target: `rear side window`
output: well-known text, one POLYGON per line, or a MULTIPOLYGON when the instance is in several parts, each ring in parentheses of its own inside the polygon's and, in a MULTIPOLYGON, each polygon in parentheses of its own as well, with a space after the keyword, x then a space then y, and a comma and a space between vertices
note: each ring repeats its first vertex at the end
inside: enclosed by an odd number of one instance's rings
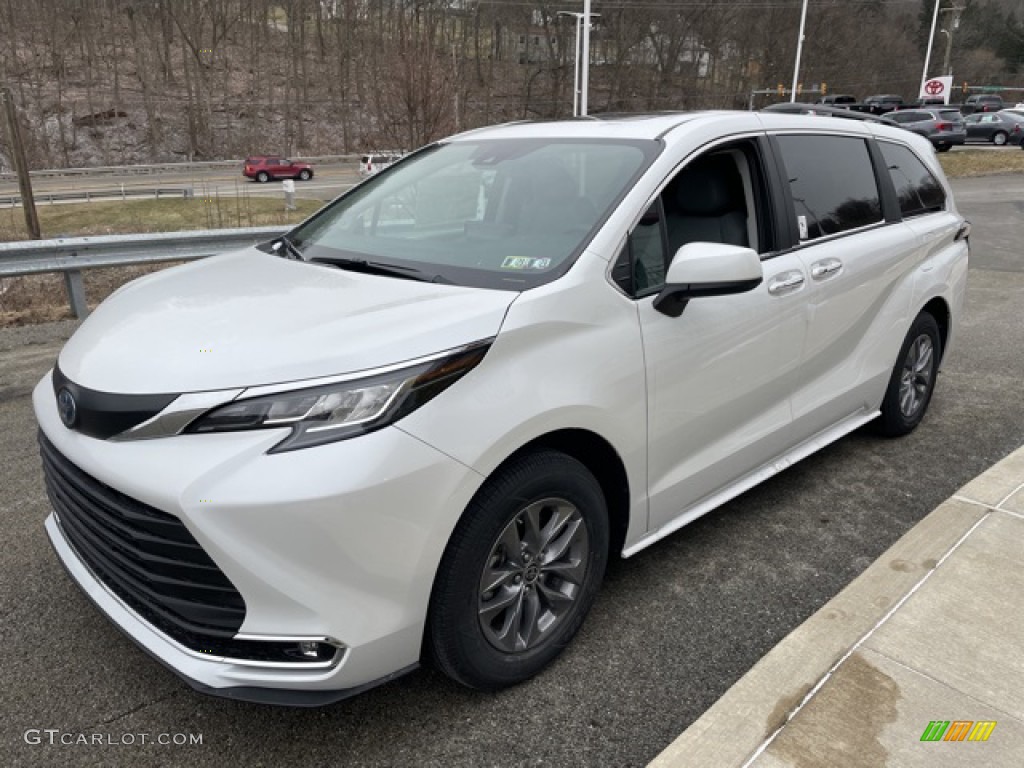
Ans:
POLYGON ((902 215, 909 217, 945 209, 945 194, 940 184, 917 156, 909 149, 903 146, 886 142, 878 143, 897 194, 902 215))
POLYGON ((897 111, 888 116, 899 123, 907 123, 924 121, 931 119, 932 116, 928 113, 903 111, 897 111))
POLYGON ((859 138, 836 136, 787 135, 777 137, 795 209, 800 240, 806 241, 878 223, 883 219, 878 188, 866 142, 859 138))

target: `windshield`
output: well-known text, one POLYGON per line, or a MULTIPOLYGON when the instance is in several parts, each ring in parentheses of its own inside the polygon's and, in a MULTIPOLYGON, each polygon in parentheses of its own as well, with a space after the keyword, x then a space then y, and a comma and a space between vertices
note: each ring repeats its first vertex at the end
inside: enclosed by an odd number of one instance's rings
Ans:
POLYGON ((662 146, 656 141, 504 139, 454 142, 424 149, 364 182, 289 235, 307 260, 335 261, 343 266, 355 260, 412 268, 423 274, 436 275, 438 282, 521 291, 550 281, 565 273, 599 226, 662 146))

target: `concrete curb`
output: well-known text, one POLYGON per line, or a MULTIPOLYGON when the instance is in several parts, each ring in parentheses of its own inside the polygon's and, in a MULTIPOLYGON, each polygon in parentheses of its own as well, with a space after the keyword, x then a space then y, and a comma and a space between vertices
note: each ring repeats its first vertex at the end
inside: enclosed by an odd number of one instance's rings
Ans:
POLYGON ((960 489, 915 526, 842 591, 782 641, 737 682, 717 702, 650 763, 650 768, 738 768, 747 764, 760 748, 788 723, 795 711, 820 688, 864 638, 883 622, 961 540, 994 509, 1019 514, 1024 511, 1024 446, 960 489))

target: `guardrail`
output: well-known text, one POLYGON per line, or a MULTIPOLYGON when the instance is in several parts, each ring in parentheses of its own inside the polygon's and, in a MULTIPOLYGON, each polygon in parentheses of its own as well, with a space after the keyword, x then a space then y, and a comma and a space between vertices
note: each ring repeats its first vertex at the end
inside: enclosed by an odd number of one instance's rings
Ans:
MULTIPOLYGON (((207 170, 240 169, 245 159, 234 160, 209 161, 117 166, 102 166, 82 168, 48 169, 30 171, 30 177, 37 178, 68 176, 113 175, 145 175, 159 173, 174 173, 187 174, 207 170)), ((296 156, 290 158, 296 161, 314 164, 319 163, 356 162, 360 156, 355 154, 300 157, 296 156)), ((17 175, 10 171, 0 172, 0 181, 17 181, 17 175)))
MULTIPOLYGON (((192 188, 149 188, 127 187, 122 185, 120 189, 85 190, 74 192, 34 193, 33 198, 37 204, 73 201, 84 201, 88 202, 98 199, 118 199, 125 200, 135 198, 147 198, 152 197, 156 199, 173 197, 192 198, 194 193, 192 188)), ((0 206, 13 207, 22 204, 20 195, 0 197, 0 206)))
POLYGON ((75 316, 81 318, 88 314, 82 270, 94 268, 197 259, 271 240, 288 230, 282 226, 261 227, 164 233, 82 237, 0 243, 0 278, 55 272, 63 272, 69 304, 75 316))

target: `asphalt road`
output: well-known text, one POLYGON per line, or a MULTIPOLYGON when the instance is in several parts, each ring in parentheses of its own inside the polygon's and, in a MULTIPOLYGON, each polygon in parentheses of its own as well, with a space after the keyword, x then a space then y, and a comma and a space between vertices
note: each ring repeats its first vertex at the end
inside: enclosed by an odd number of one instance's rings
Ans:
MULTIPOLYGON (((33 179, 33 190, 38 206, 45 206, 47 194, 74 193, 84 195, 88 192, 124 190, 126 196, 131 197, 156 188, 162 190, 182 190, 191 188, 196 197, 217 196, 222 198, 240 196, 282 196, 281 182, 258 183, 243 177, 240 162, 237 171, 196 167, 184 172, 168 171, 143 175, 128 173, 123 174, 41 177, 33 179)), ((296 181, 296 193, 300 198, 326 200, 332 199, 359 181, 356 162, 318 163, 314 168, 314 177, 308 181, 296 181)), ((17 181, 0 181, 0 200, 19 195, 17 181)), ((152 197, 153 192, 145 192, 146 196, 152 197)))
POLYGON ((865 430, 847 437, 632 559, 612 563, 602 594, 574 645, 550 669, 532 682, 494 696, 465 691, 427 669, 346 702, 318 710, 284 710, 207 698, 193 692, 124 639, 70 582, 50 551, 41 523, 48 510, 42 489, 28 392, 52 361, 72 323, 0 331, 0 513, 8 531, 0 551, 0 638, 4 647, 0 765, 140 766, 187 762, 191 765, 500 766, 640 766, 649 761, 773 646, 843 587, 914 524, 958 487, 1024 442, 1024 257, 1024 175, 965 180, 956 184, 961 208, 974 224, 968 305, 959 342, 942 375, 928 416, 916 433, 896 441, 880 440, 865 430), (201 735, 202 744, 176 747, 141 744, 143 733, 149 741, 161 734, 201 735), (114 745, 58 745, 82 734, 114 745), (60 729, 59 735, 38 734, 39 744, 25 743, 28 729, 60 729))

